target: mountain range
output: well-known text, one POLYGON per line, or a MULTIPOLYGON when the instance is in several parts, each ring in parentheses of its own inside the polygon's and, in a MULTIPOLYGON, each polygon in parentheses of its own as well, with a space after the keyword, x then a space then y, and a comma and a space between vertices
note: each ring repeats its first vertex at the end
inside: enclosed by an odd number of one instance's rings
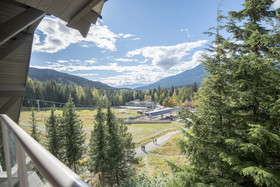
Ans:
POLYGON ((147 90, 151 89, 158 88, 158 86, 162 87, 166 87, 169 88, 173 86, 176 87, 180 87, 188 85, 192 85, 195 81, 198 85, 199 84, 203 81, 204 77, 206 74, 203 68, 203 65, 201 64, 190 70, 187 70, 179 74, 161 79, 158 81, 154 83, 148 85, 135 88, 135 90, 147 90))
POLYGON ((187 70, 179 74, 161 79, 154 83, 147 85, 140 84, 124 85, 119 86, 114 88, 106 84, 102 83, 98 81, 93 81, 77 76, 48 69, 44 69, 30 68, 29 71, 29 77, 32 79, 36 78, 38 80, 44 82, 48 80, 54 80, 59 83, 64 84, 70 84, 79 85, 83 87, 90 87, 100 89, 114 89, 125 88, 139 90, 147 90, 156 88, 161 87, 165 87, 169 88, 173 86, 176 87, 180 87, 188 85, 192 85, 195 81, 199 85, 203 80, 205 73, 202 65, 199 65, 191 70, 187 70))
POLYGON ((64 84, 70 84, 79 85, 83 87, 90 87, 100 89, 114 89, 114 88, 106 84, 102 83, 98 81, 92 81, 78 76, 72 75, 65 73, 59 72, 54 70, 46 69, 42 69, 32 68, 32 66, 29 70, 29 77, 32 79, 36 78, 38 80, 42 82, 44 82, 48 80, 54 80, 59 83, 64 84))

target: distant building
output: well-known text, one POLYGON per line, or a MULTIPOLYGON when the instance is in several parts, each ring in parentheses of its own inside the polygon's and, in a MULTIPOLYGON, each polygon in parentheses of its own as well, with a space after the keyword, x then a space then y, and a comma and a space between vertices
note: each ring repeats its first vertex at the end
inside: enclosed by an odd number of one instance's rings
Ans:
POLYGON ((163 114, 165 114, 170 113, 174 111, 175 110, 171 108, 167 108, 165 109, 152 111, 150 112, 146 112, 145 115, 151 117, 161 115, 163 118, 163 114))
POLYGON ((137 107, 147 107, 149 109, 154 109, 155 105, 155 102, 149 99, 148 99, 144 101, 140 101, 138 98, 137 100, 131 101, 126 103, 126 106, 137 107))
POLYGON ((119 106, 119 108, 125 109, 138 110, 143 111, 147 110, 147 107, 141 107, 127 106, 119 106))

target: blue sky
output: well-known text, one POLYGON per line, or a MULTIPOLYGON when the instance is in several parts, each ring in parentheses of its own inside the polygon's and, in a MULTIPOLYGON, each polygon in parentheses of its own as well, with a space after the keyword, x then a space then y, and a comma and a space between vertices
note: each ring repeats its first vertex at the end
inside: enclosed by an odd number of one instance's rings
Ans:
MULTIPOLYGON (((162 78, 180 73, 188 69, 191 69, 200 64, 200 60, 204 50, 211 41, 209 37, 203 34, 203 32, 216 25, 216 12, 220 1, 216 0, 110 0, 105 3, 102 13, 103 19, 98 21, 97 24, 91 27, 87 38, 83 38, 78 31, 66 27, 64 22, 59 19, 52 16, 45 17, 35 32, 31 62, 31 67, 52 69, 86 78, 90 80, 100 81, 113 86, 139 84, 150 84, 162 78)), ((225 15, 227 11, 234 10, 240 10, 243 0, 224 0, 222 7, 225 15)), ((276 6, 280 6, 280 0, 277 0, 276 6)))

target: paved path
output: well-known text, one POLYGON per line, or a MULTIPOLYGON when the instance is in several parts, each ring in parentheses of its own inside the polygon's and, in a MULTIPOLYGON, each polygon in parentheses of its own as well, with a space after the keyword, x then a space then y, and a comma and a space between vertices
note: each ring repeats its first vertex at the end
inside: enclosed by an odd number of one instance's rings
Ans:
POLYGON ((140 157, 144 155, 149 154, 149 152, 161 147, 162 145, 172 137, 180 132, 180 130, 175 130, 177 131, 173 131, 166 134, 158 138, 157 139, 157 143, 155 144, 152 142, 147 143, 145 146, 145 151, 143 151, 142 152, 141 147, 139 147, 135 148, 136 153, 136 157, 140 157))
MULTIPOLYGON (((19 122, 20 125, 29 126, 29 127, 33 125, 30 124, 19 122)), ((41 131, 46 132, 45 128, 39 127, 36 128, 41 131)))

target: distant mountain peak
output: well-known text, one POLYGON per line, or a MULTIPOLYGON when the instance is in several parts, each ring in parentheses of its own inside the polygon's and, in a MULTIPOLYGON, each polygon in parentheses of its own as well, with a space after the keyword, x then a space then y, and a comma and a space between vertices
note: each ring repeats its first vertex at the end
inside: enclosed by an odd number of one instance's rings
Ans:
POLYGON ((179 87, 188 85, 192 85, 195 82, 199 84, 203 81, 205 73, 202 63, 194 68, 189 70, 187 70, 179 74, 171 76, 161 79, 158 81, 154 83, 148 85, 135 88, 135 90, 147 90, 157 88, 158 86, 162 87, 166 87, 169 88, 173 86, 175 87, 179 87))

